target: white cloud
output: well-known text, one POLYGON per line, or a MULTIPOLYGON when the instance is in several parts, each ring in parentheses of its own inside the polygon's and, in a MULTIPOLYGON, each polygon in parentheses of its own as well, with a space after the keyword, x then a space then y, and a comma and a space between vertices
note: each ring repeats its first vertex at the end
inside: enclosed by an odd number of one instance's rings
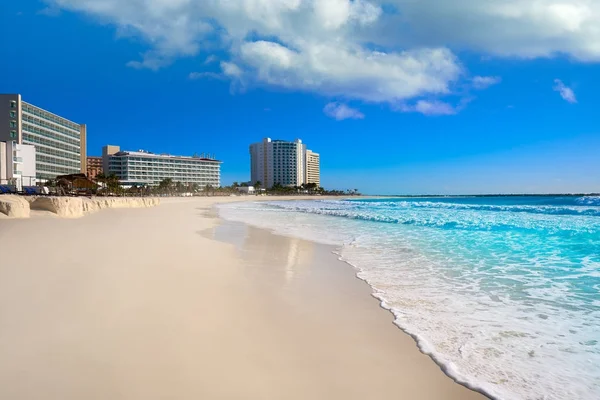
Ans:
MULTIPOLYGON (((346 99, 390 104, 396 109, 398 104, 413 103, 415 112, 447 111, 441 97, 453 93, 453 86, 468 76, 452 49, 478 52, 483 56, 551 57, 563 53, 576 60, 600 61, 600 32, 595 25, 600 18, 600 0, 478 0, 455 0, 267 0, 44 0, 52 7, 84 13, 101 23, 115 26, 119 35, 142 37, 149 45, 149 50, 127 65, 136 68, 159 69, 182 57, 196 56, 201 51, 219 51, 226 55, 220 65, 223 73, 239 88, 264 85, 311 92, 346 99)), ((499 82, 497 77, 475 77, 471 83, 474 89, 483 89, 499 82)), ((206 60, 209 64, 218 61, 211 56, 206 60)))
POLYGON ((351 108, 345 104, 333 102, 326 105, 323 110, 326 115, 339 121, 349 119, 364 119, 365 115, 357 109, 351 108))
POLYGON ((436 100, 431 101, 429 100, 419 100, 413 105, 408 105, 404 104, 399 107, 400 111, 405 112, 415 112, 423 114, 429 116, 437 116, 454 115, 459 111, 459 107, 454 107, 448 103, 436 100))
POLYGON ((362 44, 361 34, 376 25, 382 16, 383 10, 371 0, 227 0, 131 0, 124 2, 120 0, 45 0, 64 9, 87 13, 102 22, 115 25, 122 36, 138 35, 144 38, 152 47, 138 60, 128 63, 129 67, 157 69, 164 67, 177 58, 196 55, 201 49, 218 47, 229 53, 229 60, 221 63, 222 73, 234 80, 234 84, 242 88, 257 85, 269 85, 371 102, 394 103, 401 100, 422 96, 436 96, 450 93, 452 85, 462 76, 463 68, 453 53, 444 47, 408 49, 404 51, 374 51, 362 44))
POLYGON ((573 90, 565 85, 560 79, 555 79, 554 81, 554 85, 553 90, 560 93, 561 97, 566 101, 570 103, 577 103, 576 95, 575 94, 573 90))
POLYGON ((501 82, 501 78, 496 76, 475 76, 472 80, 473 87, 478 90, 482 90, 494 85, 495 85, 501 82))
POLYGON ((296 90, 311 91, 333 96, 344 96, 348 98, 372 102, 394 102, 427 94, 449 94, 451 83, 459 78, 462 70, 453 54, 445 49, 408 51, 400 53, 384 53, 368 51, 360 47, 341 44, 335 45, 328 43, 312 43, 299 46, 297 50, 293 50, 280 44, 264 41, 242 43, 238 52, 231 55, 247 67, 245 74, 249 82, 253 79, 257 82, 296 90))
POLYGON ((233 63, 227 62, 221 62, 221 67, 223 71, 224 75, 234 78, 241 78, 241 77, 243 73, 242 69, 240 67, 233 63))
POLYGON ((209 55, 204 62, 204 65, 208 65, 213 63, 217 61, 218 61, 218 57, 214 55, 209 55))
POLYGON ((597 28, 597 22, 600 18, 600 0, 479 0, 475 2, 471 0, 385 0, 381 0, 376 3, 393 5, 399 12, 394 15, 390 15, 378 25, 378 30, 370 36, 374 41, 407 45, 437 46, 442 45, 500 56, 514 56, 526 58, 549 57, 564 54, 581 61, 600 61, 600 32, 597 28))
POLYGON ((212 72, 193 72, 188 75, 188 78, 192 80, 205 79, 210 79, 223 80, 227 78, 223 75, 218 73, 212 72))

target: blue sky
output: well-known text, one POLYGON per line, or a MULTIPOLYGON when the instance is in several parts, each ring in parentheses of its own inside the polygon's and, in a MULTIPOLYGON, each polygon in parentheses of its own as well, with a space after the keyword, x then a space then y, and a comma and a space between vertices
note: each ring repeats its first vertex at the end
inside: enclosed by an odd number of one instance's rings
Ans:
POLYGON ((600 16, 600 6, 584 0, 527 2, 482 0, 476 8, 468 0, 457 0, 450 8, 441 0, 407 1, 329 0, 242 0, 229 2, 185 0, 22 0, 0 3, 0 30, 2 54, 0 92, 19 92, 28 101, 88 126, 88 154, 99 155, 104 144, 117 144, 125 148, 186 155, 208 152, 223 160, 223 184, 249 179, 248 145, 265 137, 291 140, 298 137, 322 156, 322 184, 329 188, 356 188, 371 194, 546 192, 600 192, 600 136, 598 111, 600 87, 600 35, 593 26, 600 16))

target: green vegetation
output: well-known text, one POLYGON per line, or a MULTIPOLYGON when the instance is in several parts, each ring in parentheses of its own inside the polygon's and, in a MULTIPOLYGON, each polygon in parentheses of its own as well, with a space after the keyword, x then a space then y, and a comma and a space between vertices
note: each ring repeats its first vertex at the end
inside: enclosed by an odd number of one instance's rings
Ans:
MULTIPOLYGON (((195 183, 186 183, 175 181, 170 178, 163 179, 157 186, 142 185, 138 185, 125 189, 121 186, 118 178, 115 174, 110 175, 100 174, 95 178, 100 187, 96 194, 105 195, 152 196, 227 196, 240 194, 239 187, 249 187, 248 183, 233 182, 232 186, 220 187, 215 187, 208 185, 201 187, 195 183)), ((350 189, 345 191, 337 190, 327 190, 314 183, 304 184, 300 186, 289 187, 276 184, 272 187, 267 189, 263 189, 262 182, 258 181, 253 184, 257 195, 263 194, 270 195, 318 195, 341 196, 351 196, 360 195, 357 189, 350 189)))

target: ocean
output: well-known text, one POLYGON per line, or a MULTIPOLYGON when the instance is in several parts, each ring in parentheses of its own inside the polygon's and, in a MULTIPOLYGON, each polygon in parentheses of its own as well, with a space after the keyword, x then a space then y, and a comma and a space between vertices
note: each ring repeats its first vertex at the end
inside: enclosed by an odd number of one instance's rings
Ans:
POLYGON ((395 324, 416 339, 421 351, 431 356, 447 373, 458 381, 498 399, 600 399, 600 197, 453 197, 449 198, 398 198, 363 200, 274 201, 224 204, 218 207, 223 218, 247 223, 283 234, 334 245, 339 258, 357 268, 359 277, 369 283, 381 304, 395 315, 395 324))

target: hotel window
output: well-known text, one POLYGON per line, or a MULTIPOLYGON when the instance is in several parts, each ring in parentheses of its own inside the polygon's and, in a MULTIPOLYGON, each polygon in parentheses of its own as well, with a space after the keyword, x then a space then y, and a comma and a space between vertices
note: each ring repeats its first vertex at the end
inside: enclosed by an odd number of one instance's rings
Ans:
POLYGON ((16 118, 16 112, 14 111, 10 111, 10 118, 16 118))
POLYGON ((16 121, 12 120, 14 121, 10 121, 10 127, 12 128, 16 128, 16 121))
POLYGON ((11 131, 10 132, 10 137, 14 139, 15 138, 17 138, 17 132, 13 130, 11 131))
POLYGON ((16 108, 16 101, 10 101, 10 108, 16 108))

